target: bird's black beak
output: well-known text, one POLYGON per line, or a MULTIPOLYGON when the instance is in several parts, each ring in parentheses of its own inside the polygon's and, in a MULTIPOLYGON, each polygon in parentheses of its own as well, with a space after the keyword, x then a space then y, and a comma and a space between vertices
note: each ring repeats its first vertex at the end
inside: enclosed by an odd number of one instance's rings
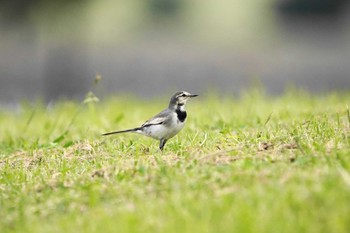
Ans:
POLYGON ((189 96, 192 98, 193 97, 197 97, 199 95, 194 94, 189 96))

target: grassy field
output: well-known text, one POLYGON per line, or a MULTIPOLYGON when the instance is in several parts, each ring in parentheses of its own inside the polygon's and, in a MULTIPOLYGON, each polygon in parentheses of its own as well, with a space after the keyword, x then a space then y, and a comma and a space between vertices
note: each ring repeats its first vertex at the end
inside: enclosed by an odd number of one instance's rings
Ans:
POLYGON ((258 232, 274 233, 288 232, 343 233, 350 232, 350 116, 347 107, 350 103, 350 93, 335 93, 313 96, 301 91, 291 91, 282 96, 272 98, 253 90, 238 97, 219 97, 202 93, 198 98, 191 100, 187 107, 189 115, 186 126, 180 134, 168 142, 163 153, 158 150, 158 141, 135 134, 125 134, 101 138, 100 133, 137 126, 166 106, 168 97, 161 98, 155 102, 126 97, 117 97, 90 104, 62 101, 50 106, 24 103, 16 110, 0 110, 0 232, 46 232, 84 233, 95 232, 258 232))

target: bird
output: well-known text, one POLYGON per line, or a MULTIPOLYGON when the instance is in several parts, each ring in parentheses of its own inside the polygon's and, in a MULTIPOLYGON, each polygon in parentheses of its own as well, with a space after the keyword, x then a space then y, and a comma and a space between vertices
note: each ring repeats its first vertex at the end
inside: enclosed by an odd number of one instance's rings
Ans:
POLYGON ((102 134, 104 136, 129 132, 136 133, 147 136, 160 141, 159 148, 162 152, 167 141, 173 137, 181 131, 185 124, 187 116, 187 113, 185 109, 185 105, 189 99, 198 96, 197 94, 191 94, 185 91, 179 91, 171 96, 169 104, 167 108, 148 120, 139 127, 124 130, 116 131, 111 132, 102 134))

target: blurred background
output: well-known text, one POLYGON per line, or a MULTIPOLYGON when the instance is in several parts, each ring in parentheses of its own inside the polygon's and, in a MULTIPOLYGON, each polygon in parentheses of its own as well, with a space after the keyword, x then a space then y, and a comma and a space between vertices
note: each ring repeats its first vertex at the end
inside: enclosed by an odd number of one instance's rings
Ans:
POLYGON ((32 100, 37 98, 52 101, 63 98, 83 99, 86 92, 91 89, 96 73, 102 76, 99 95, 116 95, 128 93, 142 97, 150 97, 167 94, 182 89, 197 93, 214 90, 229 94, 238 93, 257 83, 262 86, 271 94, 281 94, 290 86, 301 88, 314 92, 341 90, 349 90, 350 84, 350 5, 348 0, 204 0, 59 0, 0 0, 0 104, 15 103, 24 99, 32 100))

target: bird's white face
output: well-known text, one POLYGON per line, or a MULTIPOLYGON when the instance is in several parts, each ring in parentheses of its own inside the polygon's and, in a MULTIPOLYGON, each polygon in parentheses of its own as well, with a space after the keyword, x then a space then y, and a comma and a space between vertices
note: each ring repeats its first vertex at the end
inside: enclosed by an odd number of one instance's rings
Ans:
POLYGON ((193 97, 195 97, 198 95, 193 95, 185 91, 181 91, 181 92, 176 93, 175 97, 176 99, 176 104, 178 105, 182 105, 186 104, 187 100, 193 97))

